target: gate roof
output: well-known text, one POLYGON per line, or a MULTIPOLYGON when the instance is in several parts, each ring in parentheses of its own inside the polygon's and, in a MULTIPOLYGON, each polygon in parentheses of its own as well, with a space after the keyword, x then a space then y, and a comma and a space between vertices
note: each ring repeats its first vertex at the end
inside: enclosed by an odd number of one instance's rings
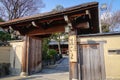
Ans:
MULTIPOLYGON (((43 13, 37 15, 31 16, 15 19, 9 21, 3 22, 0 23, 0 27, 2 27, 4 29, 11 27, 10 26, 15 30, 19 31, 21 35, 32 35, 30 36, 34 35, 36 36, 50 34, 54 32, 59 32, 64 31, 64 27, 68 24, 67 23, 64 18, 65 15, 67 15, 69 19, 69 22, 71 22, 74 29, 75 27, 76 29, 76 24, 78 24, 83 21, 87 21, 89 19, 87 18, 83 19, 84 17, 89 16, 89 18, 90 28, 85 30, 85 31, 89 31, 93 33, 95 33, 99 32, 99 27, 98 29, 99 24, 98 11, 98 3, 96 2, 91 2, 87 3, 75 6, 74 7, 66 8, 60 11, 54 11, 43 13), (90 14, 87 14, 86 11, 89 11, 90 14), (79 19, 78 20, 78 21, 75 20, 79 19)), ((85 28, 80 29, 83 30, 83 29, 85 28)))

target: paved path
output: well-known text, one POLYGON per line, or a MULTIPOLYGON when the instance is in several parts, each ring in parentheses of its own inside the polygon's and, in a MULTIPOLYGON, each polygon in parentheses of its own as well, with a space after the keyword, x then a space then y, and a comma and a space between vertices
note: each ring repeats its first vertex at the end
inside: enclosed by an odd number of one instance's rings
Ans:
POLYGON ((62 63, 57 64, 53 66, 51 66, 48 68, 43 69, 41 73, 35 74, 28 77, 20 78, 22 77, 16 77, 18 76, 5 78, 0 79, 1 80, 69 80, 69 67, 68 69, 69 66, 68 61, 68 57, 64 57, 61 62, 62 63))

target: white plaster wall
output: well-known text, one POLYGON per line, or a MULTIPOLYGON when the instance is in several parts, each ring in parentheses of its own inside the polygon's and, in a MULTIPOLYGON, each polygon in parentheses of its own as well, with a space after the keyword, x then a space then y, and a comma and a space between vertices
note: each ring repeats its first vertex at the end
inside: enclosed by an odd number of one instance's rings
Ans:
POLYGON ((22 54, 23 42, 21 41, 13 41, 15 42, 10 42, 11 47, 12 47, 10 51, 10 60, 11 68, 10 66, 11 72, 14 76, 15 75, 20 75, 21 71, 21 66, 22 58, 22 54))

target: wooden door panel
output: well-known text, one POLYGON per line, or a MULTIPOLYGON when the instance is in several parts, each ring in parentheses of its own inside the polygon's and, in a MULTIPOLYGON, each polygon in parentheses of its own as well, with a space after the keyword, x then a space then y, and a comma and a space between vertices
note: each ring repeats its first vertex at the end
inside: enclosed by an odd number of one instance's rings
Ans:
POLYGON ((82 45, 84 44, 80 45, 81 50, 80 48, 81 52, 80 50, 80 57, 81 71, 81 77, 82 79, 80 80, 102 80, 102 79, 101 76, 102 78, 101 73, 101 64, 100 60, 101 62, 100 57, 99 45, 97 44, 87 45, 89 44, 86 44, 82 45))
POLYGON ((91 74, 92 80, 101 80, 101 73, 100 69, 101 71, 100 67, 101 68, 100 55, 98 46, 100 45, 90 45, 89 49, 90 53, 90 56, 88 56, 92 59, 90 59, 90 63, 91 67, 90 66, 91 72, 91 74))
POLYGON ((81 48, 81 52, 82 52, 80 56, 81 56, 81 64, 82 62, 81 67, 82 65, 81 69, 82 73, 81 71, 81 76, 82 80, 91 80, 91 76, 89 75, 90 73, 90 66, 89 62, 90 64, 89 59, 89 53, 88 55, 89 51, 89 46, 87 45, 82 45, 81 48))

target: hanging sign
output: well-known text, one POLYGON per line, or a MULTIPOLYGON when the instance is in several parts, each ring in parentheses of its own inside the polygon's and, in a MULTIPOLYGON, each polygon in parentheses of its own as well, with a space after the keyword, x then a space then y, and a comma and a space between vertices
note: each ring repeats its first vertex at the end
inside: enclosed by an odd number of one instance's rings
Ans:
POLYGON ((70 62, 77 62, 77 40, 76 35, 70 35, 69 38, 69 56, 70 62))

